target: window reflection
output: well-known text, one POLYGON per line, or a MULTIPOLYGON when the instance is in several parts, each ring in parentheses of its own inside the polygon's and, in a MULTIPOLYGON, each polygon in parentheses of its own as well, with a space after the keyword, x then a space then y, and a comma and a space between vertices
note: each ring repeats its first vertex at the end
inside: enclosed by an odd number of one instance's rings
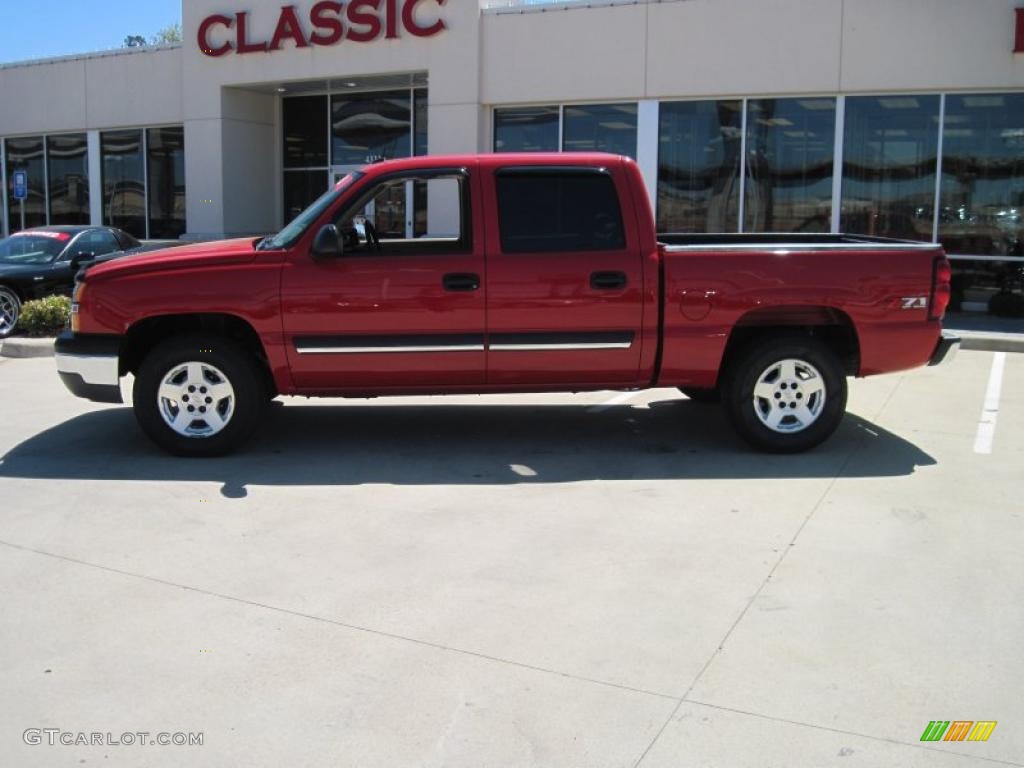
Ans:
POLYGON ((148 201, 150 238, 159 239, 176 239, 186 232, 185 204, 186 200, 184 142, 184 129, 179 127, 147 129, 149 197, 148 201))
POLYGON ((327 169, 307 171, 284 171, 284 214, 283 219, 286 224, 294 219, 314 201, 321 196, 328 185, 328 174, 327 169))
POLYGON ((427 89, 422 88, 414 90, 414 155, 419 156, 428 154, 428 132, 429 125, 428 102, 428 93, 427 89))
POLYGON ((564 107, 563 151, 582 151, 605 152, 636 157, 637 151, 637 118, 638 110, 636 102, 627 104, 613 104, 568 106, 564 107))
POLYGON ((939 97, 935 95, 894 95, 879 97, 851 97, 846 100, 841 226, 843 232, 928 241, 932 239, 938 137, 939 97))
POLYGON ((556 152, 559 148, 559 131, 560 111, 557 106, 545 106, 541 107, 507 108, 495 110, 494 146, 495 152, 556 152))
POLYGON ((836 103, 832 98, 803 99, 758 99, 748 101, 747 130, 747 173, 745 209, 745 230, 753 232, 830 232, 836 103))
POLYGON ((332 142, 332 161, 334 165, 361 165, 376 159, 392 159, 409 157, 412 153, 412 108, 410 91, 392 91, 333 96, 331 100, 332 142))
MULTIPOLYGON (((950 312, 985 312, 1002 317, 1024 318, 1024 262, 1018 260, 1010 261, 958 259, 953 260, 952 293, 950 307, 950 312)), ((1016 327, 1010 326, 1004 330, 1024 333, 1024 319, 1017 321, 1016 327)))
POLYGON ((742 102, 738 100, 662 103, 660 109, 658 177, 658 230, 664 232, 736 232, 738 225, 742 120, 742 102))
POLYGON ((144 174, 141 130, 103 132, 101 136, 103 211, 103 224, 123 229, 138 238, 146 238, 145 178, 144 174))
POLYGON ((946 97, 939 224, 940 239, 949 252, 957 254, 1024 256, 1024 122, 1024 94, 972 94, 946 97))
POLYGON ((282 100, 283 146, 283 159, 285 168, 300 168, 323 167, 328 166, 327 115, 328 102, 326 96, 288 97, 282 100))
POLYGON ((87 144, 86 134, 47 136, 47 154, 49 191, 50 225, 67 225, 88 224, 90 220, 87 144))
POLYGON ((19 231, 21 227, 21 202, 14 198, 13 180, 15 171, 23 170, 27 172, 28 180, 28 197, 24 200, 25 228, 46 225, 44 157, 44 142, 42 137, 24 137, 6 139, 6 164, 8 185, 9 227, 11 232, 19 231))

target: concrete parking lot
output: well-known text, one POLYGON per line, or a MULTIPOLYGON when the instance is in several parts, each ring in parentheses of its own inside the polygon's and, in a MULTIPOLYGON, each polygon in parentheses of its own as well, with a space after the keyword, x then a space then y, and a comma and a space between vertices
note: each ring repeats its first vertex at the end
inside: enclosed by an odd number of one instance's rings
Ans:
POLYGON ((128 408, 85 405, 62 390, 50 360, 0 360, 0 766, 525 766, 575 767, 958 766, 1024 763, 1024 355, 962 352, 951 365, 851 383, 850 413, 836 437, 811 454, 776 457, 751 453, 735 440, 718 411, 666 390, 619 394, 388 399, 375 401, 285 401, 247 452, 223 459, 192 462, 163 456, 140 435, 128 408), (203 733, 203 746, 25 744, 24 732, 35 727, 74 734, 203 733), (920 742, 932 720, 998 721, 988 742, 920 742))

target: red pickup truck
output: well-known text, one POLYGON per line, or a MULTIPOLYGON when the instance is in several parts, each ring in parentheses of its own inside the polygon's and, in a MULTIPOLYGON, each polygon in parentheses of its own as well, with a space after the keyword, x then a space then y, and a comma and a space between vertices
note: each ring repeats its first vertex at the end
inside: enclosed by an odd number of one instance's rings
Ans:
POLYGON ((785 234, 750 235, 658 234, 641 174, 631 159, 603 154, 515 154, 419 158, 379 163, 350 174, 276 235, 199 244, 122 259, 89 269, 76 285, 70 330, 57 340, 57 371, 73 394, 100 402, 121 402, 120 377, 134 373, 133 407, 142 430, 164 449, 180 455, 212 456, 234 449, 260 423, 265 406, 275 395, 340 396, 616 390, 674 386, 697 400, 720 400, 739 435, 764 451, 795 452, 817 445, 835 430, 846 410, 846 376, 866 376, 941 362, 959 343, 940 326, 950 295, 950 267, 939 245, 854 236, 785 234))

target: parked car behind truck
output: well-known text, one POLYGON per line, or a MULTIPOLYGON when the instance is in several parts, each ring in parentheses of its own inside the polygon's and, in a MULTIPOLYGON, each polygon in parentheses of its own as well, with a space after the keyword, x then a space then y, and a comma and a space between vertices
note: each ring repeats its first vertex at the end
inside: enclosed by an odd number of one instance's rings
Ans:
POLYGON ((56 294, 70 295, 76 273, 83 264, 105 261, 143 248, 142 244, 128 233, 109 227, 83 225, 79 226, 51 226, 26 229, 0 241, 0 339, 10 335, 15 329, 23 302, 56 294))
POLYGON ((121 402, 120 377, 135 373, 133 405, 140 426, 156 443, 172 453, 193 456, 219 455, 238 446, 260 422, 268 400, 276 395, 340 396, 607 390, 670 386, 720 398, 732 424, 748 442, 767 451, 794 452, 815 446, 834 432, 845 411, 848 376, 866 376, 940 362, 958 343, 941 331, 941 320, 949 299, 949 265, 938 245, 841 235, 658 235, 642 177, 633 160, 604 154, 522 154, 420 158, 380 163, 349 175, 275 236, 207 243, 91 267, 75 292, 71 331, 57 341, 57 367, 67 387, 77 395, 104 402, 121 402), (426 189, 434 231, 419 238, 382 239, 373 224, 374 201, 418 184, 426 189))

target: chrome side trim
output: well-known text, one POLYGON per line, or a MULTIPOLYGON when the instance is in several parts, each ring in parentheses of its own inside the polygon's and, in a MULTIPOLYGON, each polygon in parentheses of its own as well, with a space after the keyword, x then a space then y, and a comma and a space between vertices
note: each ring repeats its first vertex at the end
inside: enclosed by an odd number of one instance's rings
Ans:
POLYGON ((453 345, 449 346, 421 346, 343 347, 307 347, 297 349, 298 353, 303 355, 312 354, 363 354, 396 353, 439 352, 483 352, 486 348, 482 345, 453 345))
POLYGON ((57 353, 55 356, 58 373, 78 374, 87 385, 108 386, 119 386, 119 361, 117 356, 95 355, 77 355, 57 353))
POLYGON ((495 344, 488 347, 492 351, 555 351, 628 349, 633 345, 628 342, 595 342, 593 343, 553 343, 495 344))

